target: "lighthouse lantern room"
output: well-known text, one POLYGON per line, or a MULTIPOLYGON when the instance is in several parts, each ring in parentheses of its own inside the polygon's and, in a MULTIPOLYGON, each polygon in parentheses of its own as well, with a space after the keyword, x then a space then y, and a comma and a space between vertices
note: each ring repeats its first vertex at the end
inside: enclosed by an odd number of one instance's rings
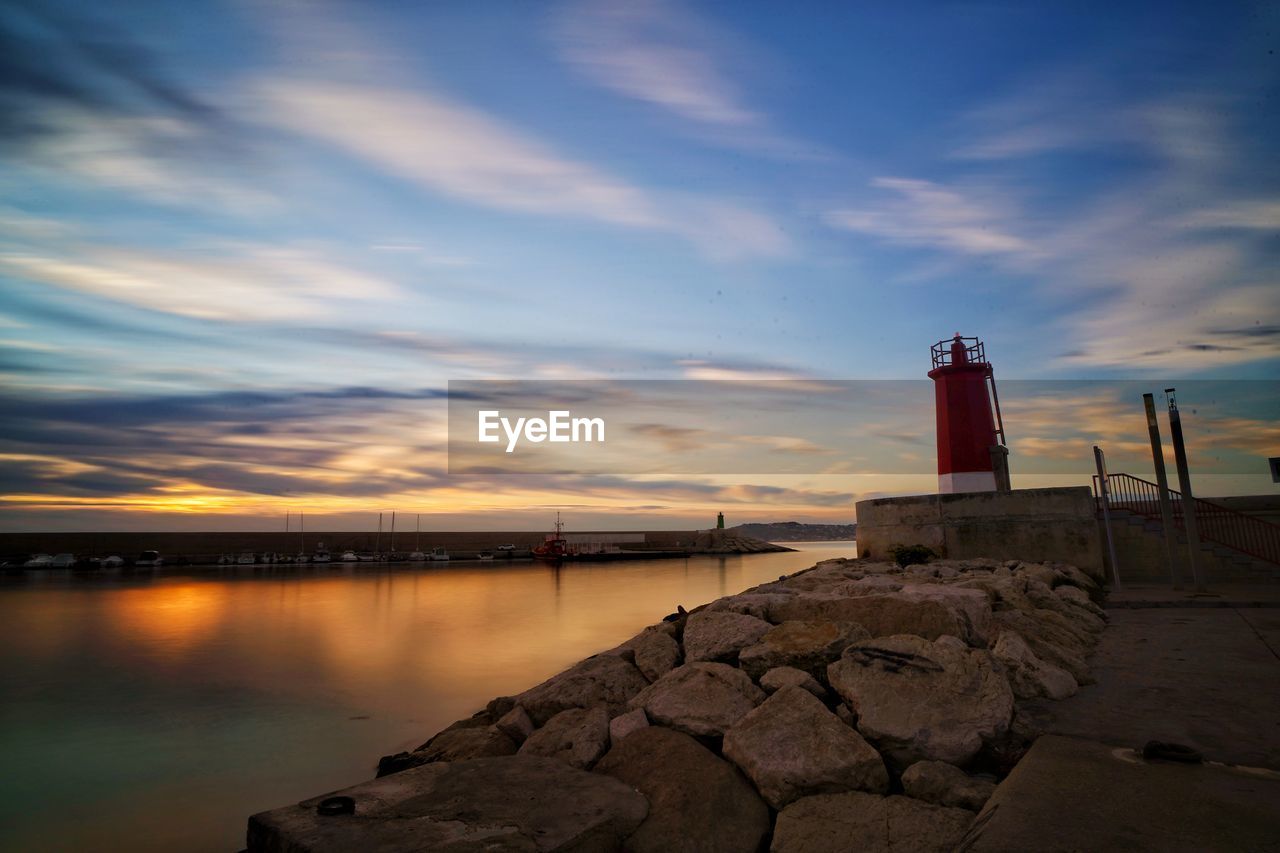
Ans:
POLYGON ((957 332, 953 339, 941 341, 931 347, 932 370, 927 374, 935 383, 939 493, 948 493, 1008 490, 1007 450, 992 366, 987 360, 983 343, 975 337, 963 337, 957 332))

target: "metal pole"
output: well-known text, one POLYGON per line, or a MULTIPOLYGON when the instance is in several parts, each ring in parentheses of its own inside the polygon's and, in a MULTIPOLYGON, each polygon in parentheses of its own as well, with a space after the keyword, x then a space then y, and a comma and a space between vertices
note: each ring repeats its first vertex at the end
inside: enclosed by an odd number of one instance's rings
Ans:
POLYGON ((395 527, 396 513, 394 510, 392 514, 390 534, 390 551, 394 553, 395 551, 395 527))
POLYGON ((1094 454, 1098 475, 1099 493, 1102 509, 1104 526, 1111 566, 1114 590, 1118 591, 1122 590, 1109 513, 1109 488, 1106 471, 1104 455, 1101 447, 1093 446, 1094 454))
POLYGON ((1169 494, 1166 470, 1153 394, 1146 393, 1143 398, 1153 456, 1166 554, 1173 589, 1181 589, 1182 585, 1176 562, 1176 531, 1174 527, 1172 506, 1169 494))
POLYGON ((379 516, 377 537, 375 547, 375 556, 381 554, 380 545, 383 522, 383 513, 380 512, 379 516))
POLYGON ((1174 388, 1168 388, 1164 390, 1167 397, 1172 441, 1174 447, 1176 468, 1180 486, 1183 515, 1188 547, 1187 554, 1191 576, 1197 592, 1206 592, 1206 586, 1200 575, 1197 565, 1197 553, 1199 549, 1198 529, 1194 496, 1192 492, 1182 427, 1174 388))

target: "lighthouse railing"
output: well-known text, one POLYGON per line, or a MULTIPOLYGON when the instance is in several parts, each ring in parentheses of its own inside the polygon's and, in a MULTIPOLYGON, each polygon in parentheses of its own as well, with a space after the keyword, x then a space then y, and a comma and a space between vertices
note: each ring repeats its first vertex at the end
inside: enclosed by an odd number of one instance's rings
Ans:
MULTIPOLYGON (((1258 559, 1280 565, 1280 526, 1264 520, 1200 498, 1193 498, 1192 503, 1201 538, 1258 559)), ((1122 474, 1108 474, 1109 501, 1111 510, 1125 510, 1153 520, 1160 520, 1159 485, 1134 476, 1122 474)), ((1185 515, 1187 508, 1179 491, 1167 489, 1172 505, 1175 529, 1185 531, 1185 515)), ((1095 496, 1099 494, 1097 475, 1093 479, 1095 496)))

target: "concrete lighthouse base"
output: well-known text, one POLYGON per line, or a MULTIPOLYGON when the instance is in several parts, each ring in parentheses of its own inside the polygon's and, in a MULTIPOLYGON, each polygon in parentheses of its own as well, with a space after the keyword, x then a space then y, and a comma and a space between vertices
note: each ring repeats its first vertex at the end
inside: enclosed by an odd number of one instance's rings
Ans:
POLYGON ((858 501, 856 507, 858 525, 857 540, 859 557, 885 558, 891 546, 922 544, 950 560, 983 557, 1029 561, 1056 561, 1074 564, 1101 582, 1104 578, 1103 552, 1093 495, 1088 486, 922 495, 858 501))

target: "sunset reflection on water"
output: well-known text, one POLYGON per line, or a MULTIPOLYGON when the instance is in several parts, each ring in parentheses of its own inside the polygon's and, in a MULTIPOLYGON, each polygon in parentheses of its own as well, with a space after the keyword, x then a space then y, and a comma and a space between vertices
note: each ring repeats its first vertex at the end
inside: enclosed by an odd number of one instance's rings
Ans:
POLYGON ((365 567, 212 569, 151 577, 8 578, 0 588, 0 642, 7 651, 0 664, 0 764, 8 770, 0 786, 0 849, 238 850, 248 814, 370 778, 379 755, 417 746, 437 729, 476 710, 494 696, 518 692, 585 656, 615 645, 682 604, 690 607, 803 568, 826 556, 853 555, 850 543, 805 544, 801 553, 596 564, 429 568, 365 567))

